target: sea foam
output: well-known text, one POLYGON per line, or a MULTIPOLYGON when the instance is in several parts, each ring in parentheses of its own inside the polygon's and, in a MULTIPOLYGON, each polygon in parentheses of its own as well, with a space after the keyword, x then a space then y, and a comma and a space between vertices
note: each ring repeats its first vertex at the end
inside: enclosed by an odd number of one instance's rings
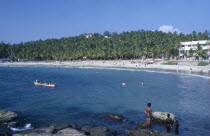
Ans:
POLYGON ((31 129, 33 129, 30 123, 26 124, 25 124, 23 128, 17 128, 11 127, 9 128, 13 131, 21 131, 31 129))

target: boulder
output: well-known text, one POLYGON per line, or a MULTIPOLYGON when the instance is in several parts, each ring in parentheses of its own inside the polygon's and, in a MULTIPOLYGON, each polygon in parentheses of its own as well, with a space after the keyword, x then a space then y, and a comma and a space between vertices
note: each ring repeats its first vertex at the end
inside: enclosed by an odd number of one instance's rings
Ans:
POLYGON ((153 112, 152 114, 155 120, 157 120, 165 122, 167 118, 167 114, 170 114, 170 118, 174 121, 175 119, 175 115, 171 113, 167 112, 153 112))
POLYGON ((91 130, 93 127, 89 125, 85 125, 80 129, 86 133, 84 134, 90 135, 91 130))
POLYGON ((78 131, 78 130, 70 128, 66 128, 65 129, 58 131, 57 134, 58 135, 73 136, 87 136, 83 133, 78 131))
POLYGON ((115 136, 116 134, 116 132, 113 132, 111 131, 107 128, 103 127, 95 127, 93 128, 92 128, 90 132, 90 136, 115 136))
POLYGON ((130 136, 175 136, 172 134, 166 133, 155 131, 140 130, 132 130, 129 135, 130 136))
POLYGON ((112 119, 119 120, 123 120, 123 116, 118 114, 106 114, 106 116, 112 119))
POLYGON ((7 111, 1 110, 0 113, 0 122, 3 122, 10 121, 16 118, 17 116, 17 114, 16 113, 11 111, 7 111))

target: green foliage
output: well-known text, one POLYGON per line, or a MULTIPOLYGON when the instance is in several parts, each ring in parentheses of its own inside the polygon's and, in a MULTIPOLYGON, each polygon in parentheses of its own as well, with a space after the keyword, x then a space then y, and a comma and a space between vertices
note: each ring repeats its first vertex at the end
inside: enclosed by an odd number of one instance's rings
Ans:
POLYGON ((200 62, 199 61, 198 66, 205 66, 209 64, 206 62, 200 62))
POLYGON ((88 59, 101 59, 105 60, 112 59, 134 59, 141 58, 143 55, 147 58, 164 58, 168 59, 174 57, 178 55, 179 42, 188 41, 199 39, 199 40, 210 39, 209 34, 206 30, 204 33, 199 32, 199 33, 194 32, 191 34, 186 34, 186 35, 182 33, 178 34, 176 32, 172 33, 164 33, 160 31, 148 31, 140 30, 136 31, 117 33, 112 33, 106 30, 103 35, 96 33, 93 34, 94 37, 86 38, 84 34, 78 36, 58 39, 52 39, 33 41, 11 45, 11 44, 0 43, 0 58, 9 58, 13 60, 17 60, 19 58, 38 61, 47 60, 77 60, 82 59, 85 57, 88 59), (109 36, 109 38, 105 38, 104 36, 109 36))
POLYGON ((177 63, 173 62, 169 62, 171 61, 164 63, 162 64, 165 65, 177 65, 177 63))
POLYGON ((197 48, 195 52, 198 56, 199 57, 203 57, 204 58, 208 56, 207 51, 208 50, 204 50, 199 43, 197 46, 197 48))

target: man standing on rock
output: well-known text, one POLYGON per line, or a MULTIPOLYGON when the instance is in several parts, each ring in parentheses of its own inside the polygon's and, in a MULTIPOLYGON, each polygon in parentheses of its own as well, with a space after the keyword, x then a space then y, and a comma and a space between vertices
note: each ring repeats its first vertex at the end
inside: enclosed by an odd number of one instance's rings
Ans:
POLYGON ((149 107, 151 107, 151 103, 148 103, 147 106, 148 106, 144 111, 144 112, 146 115, 146 125, 148 132, 150 129, 150 128, 152 117, 152 109, 149 107))

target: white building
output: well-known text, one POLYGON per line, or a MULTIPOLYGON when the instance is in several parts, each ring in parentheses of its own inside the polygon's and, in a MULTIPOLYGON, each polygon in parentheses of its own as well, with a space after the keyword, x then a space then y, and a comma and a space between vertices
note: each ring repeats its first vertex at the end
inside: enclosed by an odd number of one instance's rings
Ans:
POLYGON ((201 47, 205 50, 208 50, 208 55, 210 55, 210 40, 201 40, 199 41, 192 41, 184 42, 180 42, 181 47, 179 49, 179 56, 184 56, 183 52, 190 54, 189 53, 190 49, 195 50, 197 50, 197 46, 198 44, 202 46, 201 47))
POLYGON ((94 34, 90 33, 84 36, 87 38, 90 38, 94 36, 92 35, 94 34))

